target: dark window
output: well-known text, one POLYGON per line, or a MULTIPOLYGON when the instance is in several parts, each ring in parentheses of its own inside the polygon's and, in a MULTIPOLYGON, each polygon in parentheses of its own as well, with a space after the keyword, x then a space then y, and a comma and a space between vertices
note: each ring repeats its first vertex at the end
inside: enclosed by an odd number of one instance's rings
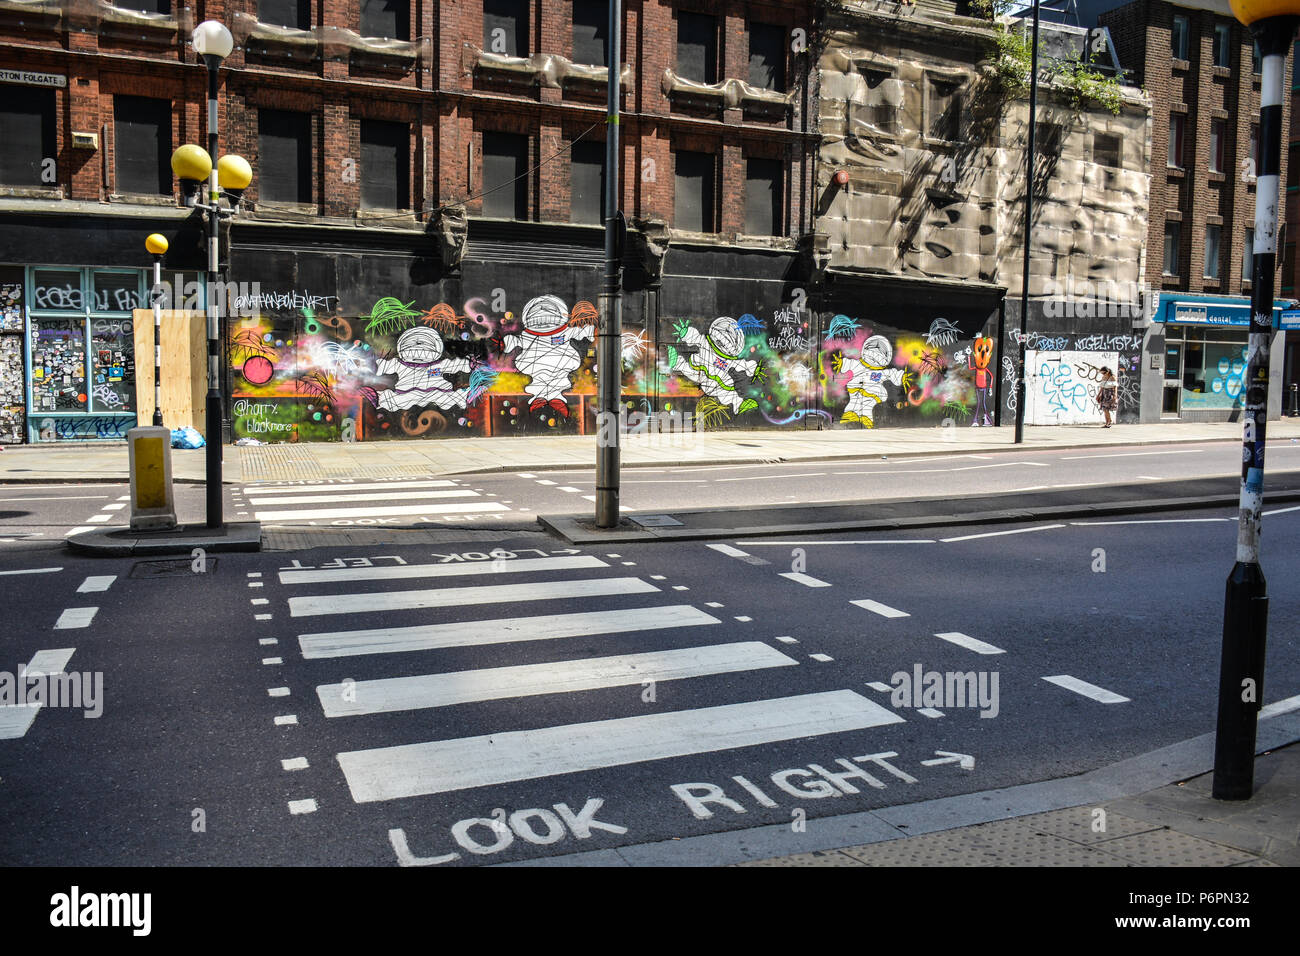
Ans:
POLYGON ((1182 15, 1174 15, 1172 20, 1171 37, 1171 44, 1172 58, 1178 60, 1188 60, 1188 42, 1189 22, 1187 17, 1182 15))
POLYGON ((1230 46, 1231 28, 1228 23, 1215 24, 1212 49, 1214 67, 1230 67, 1230 46))
POLYGON ((1296 244, 1285 245, 1282 266, 1281 284, 1284 291, 1294 291, 1295 281, 1296 244))
POLYGON ((402 123, 362 119, 360 125, 361 147, 361 208, 405 210, 409 207, 409 127, 402 123))
POLYGON ((749 158, 746 163, 746 220, 745 233, 752 235, 781 235, 784 168, 780 160, 749 158))
POLYGON ((1226 123, 1222 120, 1211 120, 1210 141, 1209 170, 1216 173, 1221 173, 1225 171, 1225 157, 1226 123))
POLYGON ((783 27, 768 24, 750 23, 749 28, 749 83, 760 88, 786 92, 786 34, 783 27))
POLYGON ((114 97, 115 132, 114 137, 116 192, 123 193, 167 194, 172 191, 170 160, 172 149, 171 104, 168 100, 120 95, 114 97))
POLYGON ((1165 224, 1163 274, 1177 276, 1179 267, 1180 253, 1180 241, 1181 223, 1174 221, 1170 221, 1165 224))
POLYGON ((257 12, 259 21, 269 24, 302 29, 310 29, 310 0, 258 0, 257 12))
POLYGON ((1221 226, 1217 225, 1207 224, 1205 234, 1204 263, 1204 278, 1219 279, 1221 226))
POLYGON ((271 202, 312 203, 312 185, 311 114, 265 109, 258 112, 259 132, 259 150, 257 167, 259 196, 261 200, 271 202))
POLYGON ((1039 121, 1036 125, 1035 136, 1035 148, 1040 156, 1051 157, 1058 157, 1063 147, 1062 136, 1062 128, 1059 124, 1039 121))
POLYGON ((1169 123, 1168 166, 1178 168, 1183 167, 1183 146, 1185 127, 1185 116, 1181 114, 1171 114, 1169 123))
POLYGON ((1246 228, 1245 233, 1243 251, 1241 278, 1243 282, 1249 282, 1253 280, 1254 242, 1254 232, 1253 228, 1246 228))
POLYGON ((932 138, 947 141, 956 141, 959 135, 960 123, 960 100, 955 83, 932 79, 929 83, 929 134, 932 138))
POLYGON ((528 220, 528 164, 529 142, 527 136, 494 132, 483 132, 483 214, 488 217, 521 220, 528 220))
POLYGON ((716 166, 714 154, 678 150, 675 154, 675 192, 674 227, 681 230, 699 232, 714 232, 716 228, 714 215, 716 166))
POLYGON ((1252 73, 1258 76, 1261 72, 1261 64, 1262 66, 1261 54, 1258 41, 1253 41, 1252 50, 1252 73))
POLYGON ((529 0, 484 0, 483 9, 484 35, 484 49, 493 53, 519 57, 529 56, 529 0))
POLYGON ((573 0, 573 59, 576 63, 601 66, 608 66, 608 13, 609 5, 607 0, 573 0))
POLYGON ((55 184, 54 160, 57 152, 55 94, 54 90, 5 85, 5 97, 0 102, 0 127, 5 131, 0 137, 0 184, 11 186, 51 186, 55 184))
POLYGON ((409 40, 409 11, 408 0, 360 0, 360 31, 362 36, 405 40, 409 40))
POLYGON ((603 221, 605 206, 604 200, 605 184, 605 143, 592 141, 581 141, 574 144, 571 154, 571 198, 570 219, 576 223, 599 223, 603 221))
POLYGON ((894 77, 891 73, 866 68, 862 74, 869 90, 873 92, 869 95, 868 104, 865 108, 867 121, 878 130, 889 135, 896 135, 898 131, 897 115, 899 110, 889 99, 887 91, 889 87, 881 88, 887 80, 893 81, 894 77))
POLYGON ((1111 134, 1095 133, 1093 139, 1093 163, 1113 168, 1122 168, 1122 142, 1120 136, 1111 134))
POLYGON ((698 14, 679 10, 677 14, 677 73, 682 77, 705 83, 717 82, 717 33, 716 18, 710 15, 698 14))

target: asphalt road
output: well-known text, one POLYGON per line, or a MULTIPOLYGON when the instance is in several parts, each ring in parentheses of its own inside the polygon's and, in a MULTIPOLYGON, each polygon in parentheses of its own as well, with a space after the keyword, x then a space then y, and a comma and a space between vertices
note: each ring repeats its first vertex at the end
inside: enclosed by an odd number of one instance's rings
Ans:
MULTIPOLYGON (((906 533, 569 549, 538 533, 446 530, 444 544, 218 556, 198 574, 189 561, 87 560, 45 551, 0 554, 9 599, 0 650, 4 670, 62 648, 67 673, 103 674, 102 716, 89 721, 73 707, 39 709, 21 735, 0 741, 0 862, 19 864, 86 864, 482 864, 517 861, 777 823, 814 829, 822 817, 1075 774, 1213 730, 1224 581, 1234 558, 1235 516, 1223 510, 1106 521, 943 529, 906 533), (983 679, 985 701, 901 702, 891 692, 918 669, 983 679)), ((1272 584, 1266 703, 1300 694, 1300 567, 1300 507, 1278 506, 1265 520, 1263 566, 1272 584)))

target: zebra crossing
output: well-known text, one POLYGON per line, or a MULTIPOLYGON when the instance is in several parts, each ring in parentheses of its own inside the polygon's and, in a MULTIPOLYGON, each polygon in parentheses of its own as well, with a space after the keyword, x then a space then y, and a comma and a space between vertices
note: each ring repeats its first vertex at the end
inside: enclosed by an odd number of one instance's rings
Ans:
POLYGON ((232 491, 237 516, 267 523, 349 526, 400 525, 422 522, 468 521, 499 522, 516 511, 492 495, 458 480, 445 478, 408 480, 402 479, 368 481, 347 479, 284 483, 268 482, 245 485, 232 491))
POLYGON ((802 663, 772 642, 732 634, 716 602, 691 603, 662 576, 629 576, 627 563, 569 550, 532 557, 503 550, 469 555, 435 555, 444 561, 358 566, 278 569, 278 581, 301 659, 308 664, 315 700, 327 724, 362 721, 349 727, 385 727, 373 736, 344 733, 329 739, 349 742, 332 754, 355 804, 368 804, 821 736, 905 722, 902 716, 851 689, 792 694, 747 691, 750 698, 679 709, 648 707, 638 692, 596 721, 583 692, 709 677, 783 671, 795 675, 802 663), (423 719, 406 724, 365 725, 368 715, 437 713, 439 709, 492 701, 516 702, 520 716, 530 697, 564 694, 543 727, 453 725, 423 719), (609 639, 611 654, 591 655, 592 648, 543 663, 519 663, 529 642, 553 642, 574 637, 609 639), (488 647, 491 666, 449 670, 439 666, 438 650, 488 647), (360 657, 366 660, 366 680, 351 679, 360 657), (451 726, 473 733, 440 735, 429 728, 451 726), (538 613, 553 599, 567 602, 557 613, 538 613))

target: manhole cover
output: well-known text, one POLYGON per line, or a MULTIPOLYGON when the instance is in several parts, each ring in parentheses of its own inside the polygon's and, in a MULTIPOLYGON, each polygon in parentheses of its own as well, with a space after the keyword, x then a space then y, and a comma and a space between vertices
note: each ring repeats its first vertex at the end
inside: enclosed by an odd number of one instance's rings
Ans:
MULTIPOLYGON (((193 559, 189 558, 171 559, 136 562, 131 571, 129 577, 134 578, 146 578, 169 577, 192 575, 196 573, 193 567, 193 559)), ((216 570, 217 559, 209 557, 205 559, 204 573, 211 573, 216 570)))
POLYGON ((663 527, 682 526, 681 522, 667 515, 640 515, 629 517, 630 521, 643 527, 663 527))

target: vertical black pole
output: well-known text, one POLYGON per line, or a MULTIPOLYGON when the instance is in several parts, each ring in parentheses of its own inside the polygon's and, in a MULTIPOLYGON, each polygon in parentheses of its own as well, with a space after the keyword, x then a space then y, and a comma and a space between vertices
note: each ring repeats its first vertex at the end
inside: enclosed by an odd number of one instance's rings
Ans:
POLYGON ((154 322, 155 353, 154 358, 154 377, 155 407, 152 419, 152 426, 163 427, 163 417, 161 409, 161 391, 160 378, 161 356, 161 294, 161 273, 162 255, 154 255, 153 287, 151 294, 154 322))
POLYGON ((207 126, 208 152, 213 162, 210 177, 208 221, 208 259, 206 299, 208 334, 208 388, 206 398, 205 471, 206 493, 206 524, 209 529, 223 527, 222 502, 222 451, 219 340, 220 328, 218 298, 219 189, 218 176, 218 109, 217 104, 219 56, 205 55, 208 77, 208 111, 207 126))
POLYGON ((996 336, 997 348, 995 353, 998 363, 992 370, 994 374, 994 425, 1000 427, 1002 423, 1003 410, 1002 373, 1000 366, 1005 339, 1006 300, 1004 296, 999 299, 998 308, 998 317, 996 329, 996 336))
POLYGON ((620 124, 622 2, 610 0, 608 31, 607 133, 605 167, 605 270, 600 312, 597 358, 598 374, 598 435, 595 521, 598 528, 616 527, 619 519, 620 447, 619 406, 621 402, 621 245, 619 231, 622 222, 620 208, 620 124))
POLYGON ((1273 299, 1281 149, 1283 79, 1286 56, 1300 18, 1280 15, 1251 23, 1262 57, 1261 95, 1251 313, 1246 377, 1237 558, 1226 587, 1212 795, 1221 800, 1243 800, 1252 797, 1257 718, 1261 703, 1266 644, 1268 601, 1266 583, 1259 563, 1273 299))
POLYGON ((1038 56, 1040 15, 1039 0, 1034 0, 1032 37, 1030 94, 1026 167, 1026 184, 1023 265, 1020 328, 1016 376, 1016 409, 1014 441, 1017 445, 1023 441, 1024 414, 1026 399, 1025 365, 1030 276, 1030 242, 1033 204, 1037 90, 1038 86, 1038 56))

